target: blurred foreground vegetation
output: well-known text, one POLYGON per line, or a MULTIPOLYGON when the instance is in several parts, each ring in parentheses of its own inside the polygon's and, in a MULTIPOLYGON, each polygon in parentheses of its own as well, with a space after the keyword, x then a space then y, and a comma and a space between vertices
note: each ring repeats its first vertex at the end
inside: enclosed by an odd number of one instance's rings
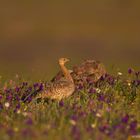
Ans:
POLYGON ((24 103, 22 100, 22 95, 28 95, 39 89, 43 89, 45 83, 46 85, 46 81, 38 81, 34 82, 29 80, 25 80, 18 75, 12 80, 7 80, 0 85, 0 132, 1 140, 15 140, 19 139, 30 140, 70 140, 95 140, 99 139, 102 140, 107 140, 111 139, 120 140, 128 139, 129 138, 133 140, 133 137, 140 134, 140 114, 139 110, 140 106, 140 72, 129 69, 127 76, 123 76, 121 72, 116 75, 105 74, 107 75, 101 78, 96 84, 88 80, 86 84, 82 86, 82 83, 77 84, 75 93, 70 97, 59 102, 47 99, 45 100, 34 100, 34 98, 28 98, 28 102, 24 103))

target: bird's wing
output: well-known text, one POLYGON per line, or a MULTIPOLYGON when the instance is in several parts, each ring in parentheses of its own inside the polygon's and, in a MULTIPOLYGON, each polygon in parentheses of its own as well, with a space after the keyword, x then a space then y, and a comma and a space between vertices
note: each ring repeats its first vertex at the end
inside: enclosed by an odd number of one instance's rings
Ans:
POLYGON ((74 89, 73 83, 72 82, 65 79, 66 78, 62 78, 58 81, 56 81, 45 87, 45 89, 41 92, 37 98, 53 98, 53 99, 57 98, 61 98, 61 95, 62 97, 64 93, 65 95, 70 90, 74 89))
POLYGON ((66 78, 61 78, 60 80, 53 83, 52 84, 53 87, 56 88, 61 88, 68 87, 71 83, 72 82, 65 79, 66 78))

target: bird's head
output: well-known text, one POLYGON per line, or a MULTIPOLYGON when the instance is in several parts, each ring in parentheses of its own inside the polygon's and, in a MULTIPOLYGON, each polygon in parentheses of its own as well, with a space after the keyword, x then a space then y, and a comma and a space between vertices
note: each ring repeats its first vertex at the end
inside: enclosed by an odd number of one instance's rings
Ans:
POLYGON ((59 64, 62 65, 64 65, 66 62, 71 61, 67 58, 60 58, 59 60, 59 64))

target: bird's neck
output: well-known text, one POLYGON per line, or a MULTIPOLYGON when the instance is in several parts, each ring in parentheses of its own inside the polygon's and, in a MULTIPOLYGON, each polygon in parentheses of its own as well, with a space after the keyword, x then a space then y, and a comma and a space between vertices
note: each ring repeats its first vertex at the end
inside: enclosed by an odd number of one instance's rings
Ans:
POLYGON ((68 70, 65 66, 64 64, 60 64, 61 69, 66 79, 71 80, 69 81, 73 82, 73 80, 72 76, 71 76, 69 71, 68 70))

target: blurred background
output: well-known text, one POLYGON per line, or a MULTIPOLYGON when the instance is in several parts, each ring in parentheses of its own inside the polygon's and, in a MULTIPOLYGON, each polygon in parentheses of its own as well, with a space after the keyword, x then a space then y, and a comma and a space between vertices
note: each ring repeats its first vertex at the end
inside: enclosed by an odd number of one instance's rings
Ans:
POLYGON ((22 0, 6 0, 0 2, 0 75, 6 78, 12 77, 16 74, 19 74, 31 79, 36 79, 49 80, 59 69, 57 62, 59 57, 67 57, 71 59, 71 62, 68 67, 78 64, 85 59, 93 59, 102 61, 109 72, 119 70, 126 73, 128 66, 136 69, 140 69, 139 59, 140 60, 140 0, 73 0, 69 1, 63 0, 22 0))

